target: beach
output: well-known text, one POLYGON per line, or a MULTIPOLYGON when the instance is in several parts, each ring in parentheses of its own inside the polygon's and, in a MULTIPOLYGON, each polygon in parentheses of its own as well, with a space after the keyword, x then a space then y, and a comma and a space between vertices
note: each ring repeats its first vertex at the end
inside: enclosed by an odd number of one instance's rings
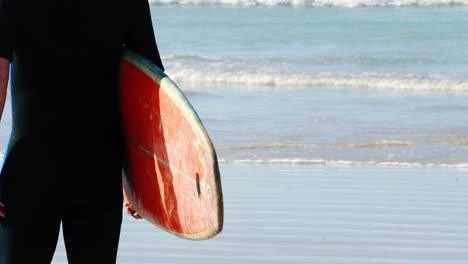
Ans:
MULTIPOLYGON (((209 241, 190 241, 175 237, 142 220, 136 220, 125 214, 123 222, 117 263, 225 263, 414 264, 468 264, 468 74, 465 69, 468 64, 468 2, 437 0, 315 0, 244 0, 150 0, 156 37, 166 72, 180 87, 197 111, 211 138, 218 154, 225 204, 224 231, 209 241)), ((5 148, 11 128, 11 110, 8 102, 0 126, 0 145, 5 148)), ((67 263, 64 245, 60 238, 53 263, 67 263)))
MULTIPOLYGON (((124 217, 118 259, 118 263, 273 263, 344 263, 348 264, 379 263, 463 264, 468 260, 468 207, 468 177, 467 172, 453 169, 341 167, 321 166, 222 165, 221 170, 223 179, 225 210, 225 226, 223 232, 213 239, 205 241, 189 241, 172 236, 142 220, 137 221, 127 215, 124 217)), ((63 242, 60 241, 54 263, 66 263, 63 242)))

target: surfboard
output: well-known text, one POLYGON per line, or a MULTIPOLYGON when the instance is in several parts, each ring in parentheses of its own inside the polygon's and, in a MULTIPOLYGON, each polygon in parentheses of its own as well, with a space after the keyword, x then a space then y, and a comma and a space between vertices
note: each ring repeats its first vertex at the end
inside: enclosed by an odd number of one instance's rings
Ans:
POLYGON ((124 202, 129 202, 135 211, 145 219, 164 230, 179 237, 194 240, 208 239, 220 233, 223 227, 223 200, 220 176, 215 149, 199 117, 185 95, 169 77, 150 61, 129 49, 122 54, 121 63, 119 92, 123 127, 126 141, 127 157, 123 175, 124 202))

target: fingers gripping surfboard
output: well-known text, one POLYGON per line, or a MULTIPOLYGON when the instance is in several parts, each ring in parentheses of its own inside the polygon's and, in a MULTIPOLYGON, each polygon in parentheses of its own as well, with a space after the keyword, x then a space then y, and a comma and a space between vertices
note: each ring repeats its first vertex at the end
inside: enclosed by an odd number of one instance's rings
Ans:
POLYGON ((192 106, 177 85, 155 65, 133 51, 127 50, 122 54, 120 76, 120 101, 124 131, 126 139, 127 157, 123 179, 124 199, 144 218, 167 232, 186 239, 199 240, 210 238, 221 232, 223 225, 223 201, 219 170, 215 151, 212 143, 200 119, 192 106))

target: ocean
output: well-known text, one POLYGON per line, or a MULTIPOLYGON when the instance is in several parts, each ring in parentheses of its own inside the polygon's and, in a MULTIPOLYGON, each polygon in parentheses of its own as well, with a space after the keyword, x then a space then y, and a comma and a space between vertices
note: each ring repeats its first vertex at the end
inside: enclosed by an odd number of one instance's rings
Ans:
POLYGON ((374 0, 282 1, 199 0, 171 1, 152 1, 152 11, 157 40, 167 72, 187 94, 200 115, 217 148, 221 163, 246 164, 300 164, 323 165, 420 167, 445 167, 468 168, 468 30, 468 2, 435 0, 381 1, 374 0))
MULTIPOLYGON (((468 83, 468 0, 151 0, 151 10, 157 41, 167 73, 186 94, 204 123, 217 151, 223 185, 225 209, 225 226, 223 232, 209 241, 186 241, 168 234, 146 222, 124 217, 118 263, 232 263, 417 264, 465 264, 468 260, 468 83)), ((0 143, 6 145, 11 125, 9 105, 0 126, 0 143)), ((66 263, 64 244, 60 239, 53 264, 66 263)))

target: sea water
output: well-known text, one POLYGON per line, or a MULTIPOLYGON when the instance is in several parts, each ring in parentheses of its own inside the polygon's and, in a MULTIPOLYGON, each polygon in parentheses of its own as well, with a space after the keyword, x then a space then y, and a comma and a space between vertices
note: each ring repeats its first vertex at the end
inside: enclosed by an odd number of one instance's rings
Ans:
POLYGON ((300 164, 374 166, 468 167, 468 1, 427 0, 387 1, 369 0, 285 1, 263 0, 252 1, 234 0, 155 0, 151 8, 156 36, 167 74, 177 82, 196 108, 214 143, 221 163, 264 164, 300 164))

